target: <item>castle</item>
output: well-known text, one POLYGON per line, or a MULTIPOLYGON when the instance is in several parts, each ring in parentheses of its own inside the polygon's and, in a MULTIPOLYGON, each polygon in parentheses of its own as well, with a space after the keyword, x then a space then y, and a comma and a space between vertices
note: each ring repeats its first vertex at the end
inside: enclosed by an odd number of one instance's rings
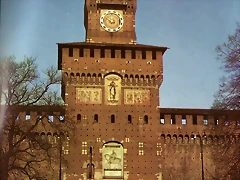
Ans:
MULTIPOLYGON (((60 170, 62 179, 73 180, 84 180, 88 179, 103 180, 121 180, 171 180, 209 179, 213 176, 218 176, 219 170, 214 160, 214 153, 220 144, 228 139, 209 130, 225 121, 237 122, 240 116, 238 111, 198 109, 159 108, 159 89, 163 80, 163 55, 167 51, 167 47, 137 44, 135 28, 135 15, 137 7, 137 0, 85 0, 84 15, 84 23, 86 31, 86 38, 85 42, 58 43, 58 68, 62 73, 62 97, 67 107, 66 111, 71 112, 71 118, 77 122, 77 130, 75 137, 78 143, 71 142, 65 146, 64 158, 68 161, 68 165, 60 170)), ((240 139, 237 135, 234 140, 239 141, 240 139)))

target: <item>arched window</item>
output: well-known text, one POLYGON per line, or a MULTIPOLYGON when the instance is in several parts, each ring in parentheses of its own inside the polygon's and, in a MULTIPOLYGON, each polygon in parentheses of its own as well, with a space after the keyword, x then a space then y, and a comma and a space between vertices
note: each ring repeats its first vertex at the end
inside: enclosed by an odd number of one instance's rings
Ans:
POLYGON ((111 123, 115 123, 115 115, 111 115, 111 123))
POLYGON ((81 121, 81 114, 77 114, 77 121, 81 121))
POLYGON ((94 123, 98 123, 98 115, 96 113, 94 116, 94 123))
POLYGON ((128 124, 132 124, 132 116, 130 115, 128 115, 128 124))
POLYGON ((144 117, 144 124, 148 124, 148 116, 146 114, 144 117))

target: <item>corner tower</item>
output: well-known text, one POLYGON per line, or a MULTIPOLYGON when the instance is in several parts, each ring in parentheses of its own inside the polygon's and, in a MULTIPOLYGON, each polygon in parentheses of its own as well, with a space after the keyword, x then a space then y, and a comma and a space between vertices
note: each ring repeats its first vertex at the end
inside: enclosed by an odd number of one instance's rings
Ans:
POLYGON ((84 23, 86 31, 86 42, 103 43, 111 43, 128 44, 132 44, 136 43, 135 22, 136 4, 136 0, 85 0, 84 19, 84 23))
POLYGON ((144 45, 136 43, 135 26, 134 28, 136 5, 136 0, 85 0, 85 18, 86 38, 86 42, 80 42, 58 43, 58 66, 62 73, 63 78, 62 85, 62 97, 67 105, 70 116, 77 121, 77 131, 75 144, 70 144, 70 153, 66 158, 70 164, 66 170, 68 177, 72 177, 80 179, 89 178, 91 174, 94 174, 94 179, 155 179, 160 170, 158 164, 158 159, 153 149, 157 144, 158 136, 155 128, 159 125, 160 115, 158 107, 159 105, 159 88, 162 82, 162 57, 167 49, 166 47, 144 45), (89 168, 92 161, 94 172, 89 168))

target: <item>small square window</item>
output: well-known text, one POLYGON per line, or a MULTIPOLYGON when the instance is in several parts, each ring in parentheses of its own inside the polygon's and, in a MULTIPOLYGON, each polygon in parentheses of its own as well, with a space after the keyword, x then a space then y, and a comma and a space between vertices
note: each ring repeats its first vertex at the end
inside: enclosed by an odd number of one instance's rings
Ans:
POLYGON ((143 142, 139 142, 139 147, 143 148, 141 147, 143 147, 143 142))
POLYGON ((101 142, 101 138, 97 138, 97 142, 101 142))
POLYGON ((64 150, 64 154, 67 154, 65 155, 69 154, 69 150, 64 150))
POLYGON ((157 155, 160 156, 161 155, 161 151, 157 151, 157 155))
POLYGON ((165 124, 165 119, 163 118, 160 119, 160 124, 165 124))
POLYGON ((68 148, 69 145, 69 141, 66 141, 65 143, 68 148))
POLYGON ((229 121, 225 121, 225 125, 228 126, 229 126, 230 122, 229 124, 229 121))
POLYGON ((129 138, 125 138, 125 142, 130 142, 130 139, 129 138))
POLYGON ((20 120, 19 119, 19 114, 16 118, 16 121, 20 120))
POLYGON ((26 114, 26 120, 30 120, 31 117, 30 114, 26 114))
POLYGON ((176 122, 175 115, 171 115, 171 122, 170 120, 171 124, 176 124, 176 122))
POLYGON ((187 124, 187 120, 186 119, 182 119, 182 125, 186 125, 187 124))
POLYGON ((87 142, 82 142, 82 147, 87 147, 87 142))
POLYGON ((161 143, 157 143, 157 148, 160 148, 161 147, 161 143))
POLYGON ((63 121, 64 120, 64 116, 62 115, 59 117, 60 121, 63 121))
POLYGON ((54 117, 51 115, 52 116, 48 116, 48 120, 49 122, 53 122, 54 117))
POLYGON ((144 155, 144 151, 143 150, 139 150, 139 155, 144 155))
POLYGON ((82 154, 87 155, 87 150, 82 150, 82 154))
POLYGON ((208 120, 206 119, 203 120, 204 125, 208 125, 208 120))

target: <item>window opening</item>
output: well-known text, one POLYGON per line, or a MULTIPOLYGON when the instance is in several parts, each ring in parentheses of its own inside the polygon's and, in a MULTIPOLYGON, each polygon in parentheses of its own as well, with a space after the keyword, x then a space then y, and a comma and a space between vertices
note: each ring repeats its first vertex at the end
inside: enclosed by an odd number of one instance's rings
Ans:
POLYGON ((27 112, 26 115, 25 119, 28 120, 30 120, 31 116, 30 117, 30 112, 27 112))
POLYGON ((115 115, 111 115, 111 123, 115 123, 115 115))
POLYGON ((64 115, 60 115, 59 119, 61 120, 59 121, 63 121, 64 119, 64 115))
POLYGON ((81 121, 81 114, 78 114, 77 116, 77 120, 80 121, 81 121))
POLYGON ((38 119, 42 119, 42 114, 41 116, 42 113, 41 112, 37 112, 37 117, 38 119))
POLYGON ((50 115, 49 117, 48 115, 48 120, 49 122, 53 122, 53 118, 54 119, 52 115, 50 115))
POLYGON ((146 114, 144 117, 144 123, 147 124, 148 124, 148 116, 146 114))
POLYGON ((84 48, 80 48, 79 51, 79 55, 80 57, 84 57, 84 48))
POLYGON ((143 150, 139 150, 139 155, 144 155, 144 151, 143 150))
POLYGON ((175 115, 171 115, 171 124, 176 124, 176 122, 175 115))
POLYGON ((146 59, 146 51, 144 49, 142 52, 142 59, 146 59))
POLYGON ((139 147, 142 148, 144 143, 143 142, 139 142, 139 147))
POLYGON ((101 48, 100 52, 100 56, 101 58, 105 58, 105 49, 101 48))
POLYGON ((131 52, 131 57, 132 59, 136 59, 136 52, 137 51, 133 50, 131 52))
POLYGON ((69 48, 69 57, 73 57, 73 48, 69 48))
POLYGON ((87 147, 87 142, 82 142, 82 147, 87 147))
POLYGON ((230 124, 229 120, 227 116, 224 116, 225 124, 226 126, 230 125, 230 124))
POLYGON ((161 114, 160 117, 160 124, 165 124, 164 114, 161 114))
POLYGON ((85 149, 83 149, 82 152, 83 155, 87 155, 87 150, 85 149))
POLYGON ((132 116, 130 115, 128 115, 128 124, 131 124, 132 122, 132 116))
POLYGON ((121 58, 124 59, 125 59, 125 50, 123 48, 121 51, 121 58))
POLYGON ((98 115, 96 113, 94 116, 94 123, 98 123, 98 115))
POLYGON ((214 121, 215 125, 218 125, 219 123, 218 117, 214 117, 214 121))
POLYGON ((197 125, 197 115, 193 115, 193 125, 197 125))
POLYGON ((156 60, 156 50, 153 50, 152 53, 152 59, 155 60, 156 60))
POLYGON ((125 142, 130 142, 130 139, 129 138, 125 138, 125 142))
POLYGON ((115 58, 115 49, 111 49, 111 58, 115 58))
POLYGON ((208 116, 206 115, 204 115, 203 125, 204 123, 204 125, 208 125, 208 116))
POLYGON ((186 125, 187 124, 186 115, 182 115, 182 125, 186 125))
POLYGON ((90 57, 94 57, 94 48, 90 48, 90 57))

